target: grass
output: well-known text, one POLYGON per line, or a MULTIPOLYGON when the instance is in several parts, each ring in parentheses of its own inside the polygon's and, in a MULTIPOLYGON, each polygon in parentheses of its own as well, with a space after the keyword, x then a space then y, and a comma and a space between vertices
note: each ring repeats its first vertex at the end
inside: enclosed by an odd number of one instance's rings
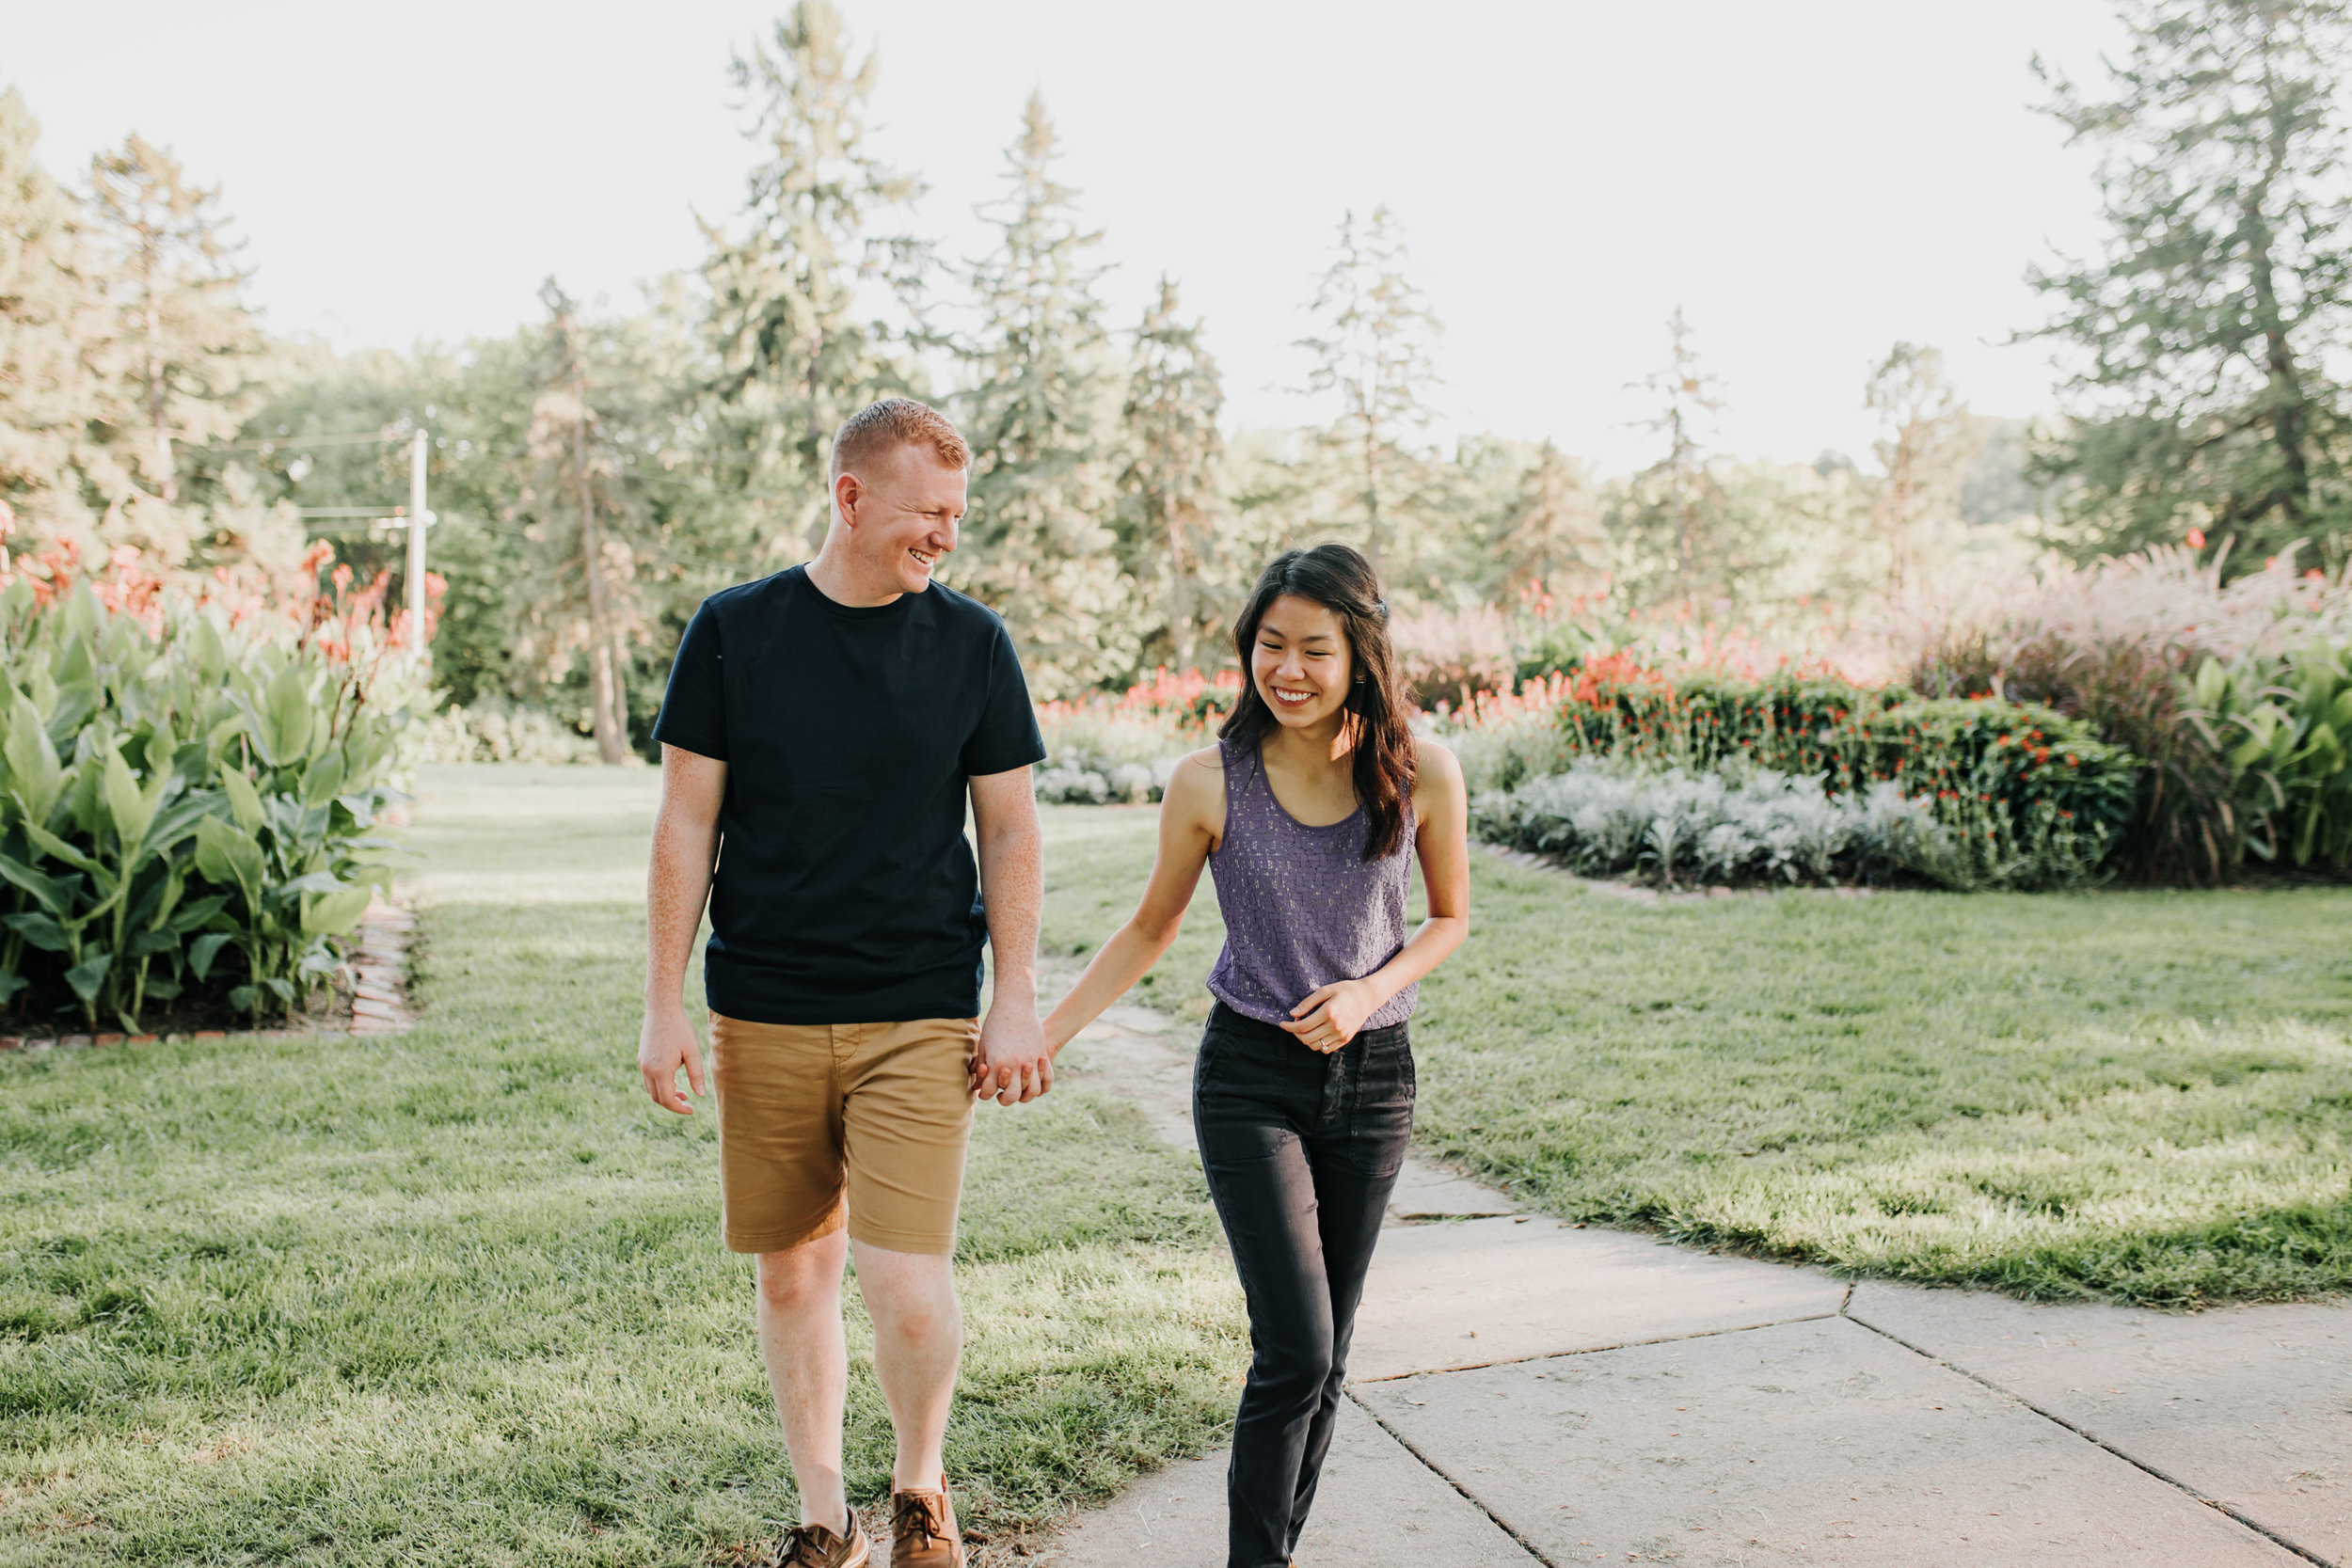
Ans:
MULTIPOLYGON (((1476 857, 1471 941, 1424 986, 1417 1026, 1422 1143, 1565 1218, 1654 1227, 1678 1239, 1917 1281, 1984 1286, 2038 1298, 2105 1296, 2169 1307, 2339 1292, 2352 1276, 2352 889, 2019 895, 1902 893, 1851 899, 1808 893, 1648 905, 1593 891, 1563 876, 1476 857)), ((1130 909, 1149 866, 1152 813, 1060 807, 1050 879, 1049 930, 1063 951, 1088 948, 1130 909)), ((1191 928, 1150 982, 1154 1002, 1197 994, 1216 942, 1191 928)), ((1214 910, 1205 889, 1192 921, 1214 910)))
MULTIPOLYGON (((750 1264, 719 1245, 712 1118, 674 1118, 646 1102, 632 1064, 642 969, 642 864, 654 781, 637 771, 448 768, 427 774, 414 840, 423 851, 422 1022, 399 1037, 240 1040, 0 1058, 0 1563, 678 1564, 743 1560, 795 1509, 750 1326, 750 1264)), ((1237 1296, 1194 1163, 1153 1140, 1131 1109, 1092 1095, 1060 1093, 1032 1108, 981 1110, 963 1215, 961 1271, 969 1344, 950 1451, 969 1523, 1001 1539, 1116 1488, 1137 1469, 1215 1442, 1244 1355, 1237 1296)), ((888 1425, 868 1370, 853 1372, 848 1453, 853 1497, 887 1489, 888 1425)), ((853 1360, 867 1354, 864 1322, 852 1319, 853 1360)))

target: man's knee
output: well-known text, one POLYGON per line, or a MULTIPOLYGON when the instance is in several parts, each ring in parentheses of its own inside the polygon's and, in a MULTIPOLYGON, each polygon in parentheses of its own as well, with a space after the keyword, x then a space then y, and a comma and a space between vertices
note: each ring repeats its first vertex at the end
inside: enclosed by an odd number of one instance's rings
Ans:
POLYGON ((757 1281, 762 1301, 771 1309, 785 1312, 836 1304, 845 1256, 837 1232, 786 1251, 757 1255, 757 1281))
POLYGON ((887 1320, 897 1332, 920 1338, 960 1326, 960 1310, 954 1290, 951 1259, 945 1255, 904 1253, 858 1243, 857 1252, 859 1284, 873 1317, 887 1320))

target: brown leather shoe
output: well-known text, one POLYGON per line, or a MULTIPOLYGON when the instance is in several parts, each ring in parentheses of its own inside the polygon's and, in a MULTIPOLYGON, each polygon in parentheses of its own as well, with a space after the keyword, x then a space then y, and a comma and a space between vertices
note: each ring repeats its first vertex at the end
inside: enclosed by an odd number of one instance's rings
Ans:
POLYGON ((867 1568, 871 1560, 871 1544, 852 1510, 849 1513, 847 1535, 839 1534, 821 1525, 806 1524, 796 1528, 784 1538, 771 1560, 771 1568, 867 1568))
POLYGON ((910 1490, 892 1493, 892 1544, 891 1568, 964 1568, 965 1562, 958 1521, 946 1491, 910 1490))

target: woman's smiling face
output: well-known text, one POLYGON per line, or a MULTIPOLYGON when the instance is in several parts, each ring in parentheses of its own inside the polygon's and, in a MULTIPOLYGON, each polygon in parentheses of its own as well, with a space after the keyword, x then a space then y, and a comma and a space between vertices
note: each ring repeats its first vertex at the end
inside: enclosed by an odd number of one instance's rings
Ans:
POLYGON ((1341 622, 1329 608, 1308 598, 1287 594, 1278 597, 1260 620, 1251 657, 1253 685, 1279 722, 1286 728, 1308 728, 1334 718, 1345 705, 1354 674, 1352 657, 1341 622))

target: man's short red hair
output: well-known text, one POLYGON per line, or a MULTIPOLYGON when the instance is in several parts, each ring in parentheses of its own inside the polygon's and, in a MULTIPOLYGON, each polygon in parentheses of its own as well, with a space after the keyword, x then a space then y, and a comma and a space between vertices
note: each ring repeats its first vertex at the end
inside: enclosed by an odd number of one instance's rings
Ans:
POLYGON ((845 421, 836 434, 832 448, 830 473, 834 481, 858 465, 904 445, 930 449, 943 463, 959 469, 969 469, 973 459, 968 444, 948 420, 930 405, 909 398, 887 398, 872 404, 845 421))

